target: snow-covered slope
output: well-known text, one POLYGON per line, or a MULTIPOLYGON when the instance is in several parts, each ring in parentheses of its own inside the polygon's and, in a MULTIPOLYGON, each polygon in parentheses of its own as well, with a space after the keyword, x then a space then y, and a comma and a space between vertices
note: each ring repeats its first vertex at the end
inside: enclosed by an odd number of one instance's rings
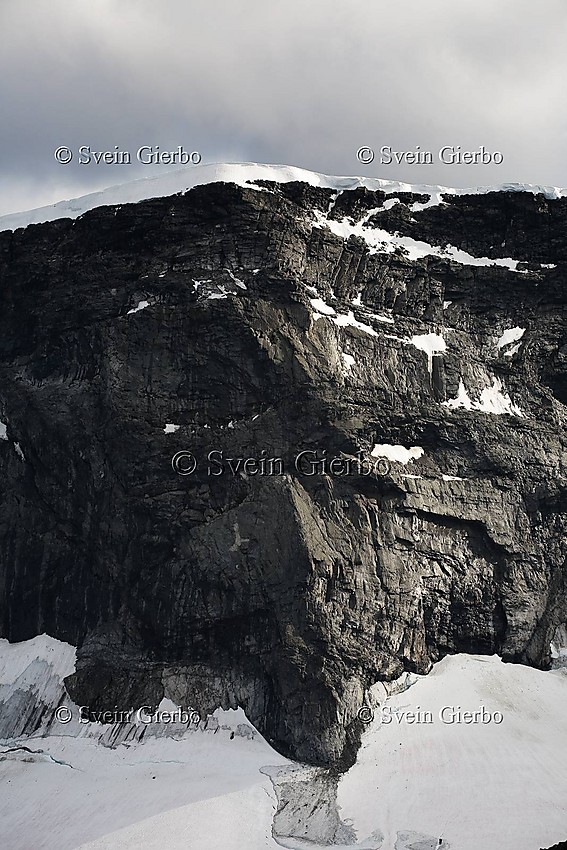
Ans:
MULTIPOLYGON (((497 657, 457 656, 444 658, 427 677, 407 675, 393 685, 376 685, 371 694, 374 718, 369 724, 357 762, 338 782, 335 775, 292 763, 278 755, 249 725, 242 711, 216 711, 213 721, 174 735, 166 728, 148 730, 142 741, 132 735, 113 742, 112 727, 90 724, 46 722, 33 734, 0 740, 0 846, 5 850, 188 850, 275 850, 279 847, 314 850, 537 850, 567 838, 567 717, 567 670, 543 672, 518 665, 503 664, 497 657), (490 722, 462 722, 466 711, 477 712, 483 705, 490 722)), ((0 641, 0 718, 6 713, 10 694, 26 692, 31 710, 46 698, 45 682, 49 681, 54 704, 78 711, 64 694, 60 679, 74 668, 74 649, 44 635, 19 645, 0 641), (53 680, 59 681, 59 693, 54 693, 53 680)))
MULTIPOLYGON (((338 798, 343 819, 349 818, 362 836, 379 827, 384 834, 384 848, 405 849, 406 843, 396 843, 400 831, 428 836, 455 850, 537 850, 567 839, 567 715, 567 673, 563 671, 542 672, 521 665, 503 664, 498 657, 458 656, 444 658, 427 677, 411 677, 416 681, 409 689, 391 697, 374 711, 375 717, 363 742, 357 763, 339 784, 338 798), (494 718, 488 722, 442 722, 456 718, 462 720, 466 711, 475 712, 482 708, 494 718), (410 711, 419 719, 412 722, 410 711)), ((410 842, 408 846, 428 850, 438 846, 410 842)))
POLYGON ((0 739, 0 849, 8 850, 72 850, 80 847, 101 850, 150 848, 176 850, 196 847, 202 850, 256 850, 279 847, 270 834, 277 801, 269 776, 260 771, 264 765, 288 765, 249 725, 242 711, 216 711, 214 716, 180 734, 179 724, 146 724, 143 744, 132 735, 118 745, 110 744, 118 728, 95 723, 78 724, 79 709, 65 696, 61 678, 74 670, 74 648, 43 635, 26 642, 12 645, 0 640, 0 719, 14 723, 13 708, 19 708, 27 717, 29 734, 0 739), (52 699, 49 711, 45 712, 47 693, 52 699), (52 715, 56 705, 61 711, 59 720, 52 715))
POLYGON ((458 189, 420 184, 411 184, 374 178, 352 177, 334 177, 291 166, 258 164, 253 163, 203 165, 185 168, 115 186, 71 200, 64 200, 55 204, 28 211, 14 213, 0 217, 0 231, 17 229, 35 223, 40 223, 63 218, 76 218, 95 207, 136 202, 150 198, 163 197, 186 191, 198 185, 216 182, 232 182, 242 186, 252 186, 252 181, 265 180, 280 182, 302 181, 311 185, 343 191, 364 187, 374 191, 381 190, 388 193, 406 191, 432 195, 431 203, 438 203, 442 194, 483 194, 494 190, 507 191, 526 191, 543 194, 549 198, 567 197, 567 189, 518 183, 506 184, 496 187, 464 188, 458 189))

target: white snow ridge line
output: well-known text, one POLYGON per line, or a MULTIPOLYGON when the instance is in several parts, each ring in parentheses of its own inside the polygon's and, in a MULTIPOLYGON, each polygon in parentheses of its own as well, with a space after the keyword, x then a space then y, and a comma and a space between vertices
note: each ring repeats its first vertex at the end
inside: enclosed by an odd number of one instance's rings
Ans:
POLYGON ((329 188, 339 191, 353 190, 362 187, 372 191, 395 192, 412 192, 418 194, 429 194, 436 203, 440 195, 484 194, 495 191, 540 193, 549 199, 567 198, 567 190, 562 188, 516 183, 503 184, 498 186, 470 188, 453 188, 421 184, 411 184, 374 178, 330 176, 293 166, 260 164, 256 163, 223 163, 189 167, 111 187, 73 199, 26 211, 16 212, 0 217, 0 231, 13 230, 33 224, 46 222, 64 218, 76 219, 88 211, 101 206, 134 203, 151 198, 164 197, 187 191, 196 186, 217 182, 230 182, 249 188, 261 189, 252 185, 252 181, 263 180, 284 183, 295 181, 304 182, 316 187, 329 188))

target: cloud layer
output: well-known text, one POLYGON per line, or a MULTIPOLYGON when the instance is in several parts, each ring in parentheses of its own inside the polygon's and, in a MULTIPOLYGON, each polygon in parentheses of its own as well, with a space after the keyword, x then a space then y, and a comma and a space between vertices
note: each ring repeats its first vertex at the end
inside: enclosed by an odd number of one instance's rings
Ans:
POLYGON ((141 144, 200 151, 204 161, 258 161, 293 164, 332 174, 355 174, 457 186, 515 181, 567 186, 567 121, 563 104, 567 62, 564 46, 567 34, 567 7, 564 0, 535 4, 526 0, 435 0, 371 1, 351 0, 258 0, 156 3, 149 0, 90 0, 89 4, 65 0, 3 0, 0 9, 0 109, 4 119, 0 127, 0 215, 171 169, 171 165, 142 166, 134 157, 141 144), (436 155, 443 145, 460 145, 463 150, 500 150, 504 155, 503 165, 442 165, 436 155), (78 165, 77 150, 83 144, 96 151, 129 150, 133 156, 132 165, 78 165), (383 144, 401 152, 420 148, 434 153, 433 165, 379 164, 379 150, 383 144), (369 166, 356 161, 356 151, 364 144, 374 148, 377 159, 369 166), (57 164, 52 153, 63 143, 75 154, 70 165, 57 164))

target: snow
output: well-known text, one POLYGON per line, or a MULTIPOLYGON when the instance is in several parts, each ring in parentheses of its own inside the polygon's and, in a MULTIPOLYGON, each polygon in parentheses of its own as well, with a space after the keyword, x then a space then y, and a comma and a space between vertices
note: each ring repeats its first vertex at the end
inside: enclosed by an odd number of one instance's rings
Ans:
POLYGON ((446 482, 453 481, 463 481, 464 479, 460 477, 444 474, 442 476, 442 480, 446 482))
POLYGON ((508 350, 504 352, 504 356, 510 358, 514 356, 519 351, 521 347, 521 343, 517 343, 509 348, 508 350))
POLYGON ((331 317, 331 319, 338 327, 353 327, 358 329, 371 336, 378 336, 377 332, 369 325, 362 323, 355 318, 353 312, 349 310, 348 314, 340 314, 335 317, 331 317))
POLYGON ((318 210, 314 217, 313 226, 317 228, 325 228, 346 241, 352 236, 362 238, 368 246, 370 254, 383 253, 392 253, 401 248, 409 259, 413 261, 432 256, 448 259, 460 264, 484 267, 499 266, 520 273, 527 273, 518 268, 518 261, 511 258, 498 258, 476 257, 462 250, 450 245, 441 247, 407 237, 379 228, 369 227, 367 221, 376 210, 370 210, 358 223, 353 223, 349 218, 345 217, 340 221, 330 219, 318 210))
POLYGON ((524 415, 520 408, 512 402, 510 396, 502 392, 502 381, 498 378, 494 377, 492 386, 483 390, 478 405, 478 410, 488 413, 498 415, 508 414, 523 417, 524 415))
POLYGON ((228 273, 231 279, 240 289, 247 290, 247 286, 246 285, 243 281, 236 277, 230 269, 226 268, 226 270, 228 273))
MULTIPOLYGON (((7 435, 7 425, 0 421, 0 440, 8 441, 9 439, 7 435)), ((13 445, 16 452, 23 462, 25 458, 19 442, 15 442, 13 445)))
POLYGON ((459 386, 457 396, 455 399, 449 400, 442 402, 443 405, 451 409, 456 409, 463 408, 469 410, 473 410, 473 403, 469 397, 462 378, 459 380, 459 386))
POLYGON ((106 205, 116 205, 138 202, 150 198, 163 197, 185 192, 196 186, 217 182, 231 182, 251 189, 264 190, 251 184, 256 180, 265 180, 283 183, 294 181, 306 182, 311 185, 341 191, 352 190, 363 187, 373 191, 381 190, 387 193, 402 192, 411 192, 430 195, 435 204, 440 195, 484 194, 492 191, 541 193, 548 199, 567 197, 567 189, 516 183, 504 184, 494 187, 463 188, 459 189, 421 184, 411 184, 374 178, 329 176, 292 166, 249 163, 226 163, 193 166, 107 188, 101 191, 33 210, 14 213, 0 217, 0 230, 13 230, 30 224, 51 221, 62 218, 76 219, 89 210, 106 205))
MULTIPOLYGON (((54 721, 48 734, 5 739, 0 742, 0 847, 12 850, 104 850, 155 850, 197 847, 207 850, 275 850, 280 846, 273 840, 271 831, 276 802, 272 782, 262 770, 266 765, 285 766, 290 762, 278 754, 250 727, 242 710, 216 711, 210 728, 188 729, 180 739, 167 734, 167 724, 145 725, 143 741, 130 737, 127 743, 110 746, 111 733, 118 725, 78 724, 79 710, 67 697, 63 703, 77 716, 71 724, 54 721)), ((19 697, 28 691, 28 706, 39 699, 37 716, 44 712, 47 699, 52 710, 61 703, 62 679, 75 669, 75 648, 44 635, 16 645, 0 639, 0 721, 12 709, 23 709, 19 697)), ((160 710, 170 711, 177 708, 171 700, 163 699, 160 710)))
POLYGON ((550 645, 550 649, 553 667, 558 668, 562 667, 567 668, 567 624, 557 627, 552 641, 550 645))
POLYGON ((338 796, 342 819, 349 819, 359 836, 366 836, 378 828, 385 834, 382 850, 404 847, 435 848, 440 837, 451 850, 531 850, 552 845, 567 837, 567 718, 564 708, 567 697, 567 676, 562 671, 544 672, 516 664, 505 664, 496 657, 458 655, 441 660, 427 677, 413 677, 417 680, 410 688, 381 700, 386 709, 376 707, 355 766, 339 781, 338 796), (443 708, 460 710, 474 712, 484 705, 486 712, 503 714, 502 723, 443 723, 439 715, 443 708), (401 831, 427 836, 433 843, 395 843, 401 831), (411 722, 408 711, 420 712, 420 720, 430 711, 433 722, 411 722), (379 722, 391 716, 391 723, 379 722))
POLYGON ((180 426, 175 424, 169 423, 165 425, 164 429, 163 429, 165 434, 173 433, 177 432, 180 428, 180 426))
POLYGON ((136 313, 150 306, 150 302, 149 302, 145 300, 141 300, 143 301, 139 301, 137 306, 127 311, 127 315, 136 313))
MULTIPOLYGON (((144 726, 145 735, 111 742, 114 726, 53 723, 46 732, 0 741, 0 846, 15 850, 215 850, 275 850, 282 847, 316 850, 433 850, 440 846, 446 850, 531 850, 564 840, 567 817, 567 719, 564 708, 567 697, 567 670, 544 672, 493 657, 457 655, 437 663, 428 677, 405 673, 396 683, 377 683, 368 693, 374 716, 365 733, 355 766, 339 778, 338 789, 318 770, 293 763, 276 753, 249 724, 242 709, 216 712, 210 725, 185 730, 179 738, 167 733, 167 723, 144 726), (326 838, 335 812, 353 843, 339 845, 326 838), (463 722, 483 707, 489 722, 463 722), (280 813, 276 816, 276 787, 280 798, 280 813)), ((16 645, 0 639, 0 721, 13 694, 28 691, 31 699, 52 697, 51 707, 61 704, 62 679, 74 671, 75 648, 44 635, 16 645)), ((557 647, 566 646, 567 631, 563 627, 554 635, 557 647)), ((177 705, 165 696, 159 711, 175 712, 177 705)), ((78 715, 78 708, 66 698, 62 702, 78 715)))
POLYGON ((376 444, 371 453, 371 457, 384 457, 389 460, 395 462, 405 465, 411 461, 420 459, 424 454, 424 449, 421 447, 412 447, 408 449, 401 445, 381 444, 376 444))
POLYGON ((445 352, 447 347, 444 339, 441 335, 434 333, 415 335, 410 339, 410 344, 423 351, 427 354, 428 360, 428 368, 430 375, 432 372, 432 360, 434 356, 440 356, 445 352))
POLYGON ((153 738, 142 744, 108 748, 86 738, 55 736, 36 742, 60 764, 43 760, 30 764, 12 760, 0 764, 3 786, 0 833, 2 846, 11 850, 72 850, 77 847, 86 850, 185 850, 192 847, 202 850, 261 850, 279 847, 270 834, 275 805, 275 794, 269 778, 260 772, 263 765, 286 763, 263 741, 193 731, 184 739, 153 738))
MULTIPOLYGON (((424 203, 418 202, 413 203, 409 208, 412 213, 419 212, 432 207, 440 205, 444 203, 442 196, 443 193, 439 191, 435 191, 431 193, 429 201, 424 203)), ((444 193, 448 194, 457 194, 457 192, 451 190, 444 193)))
POLYGON ((501 379, 493 377, 491 386, 482 390, 479 401, 474 402, 470 399, 462 379, 460 379, 457 397, 443 402, 442 405, 453 410, 459 409, 474 410, 495 415, 502 415, 506 414, 521 417, 525 415, 517 405, 513 403, 508 393, 504 393, 501 379))
POLYGON ((444 310, 451 306, 453 302, 450 300, 446 300, 444 301, 443 302, 443 308, 444 310))
MULTIPOLYGON (((310 298, 310 303, 314 310, 313 319, 316 321, 323 318, 327 318, 334 322, 338 327, 351 327, 356 328, 371 336, 378 336, 377 332, 369 325, 359 321, 355 317, 353 311, 350 311, 346 314, 337 314, 335 310, 323 300, 319 297, 310 298)), ((371 316, 379 321, 393 323, 393 320, 388 317, 377 316, 370 314, 371 316)), ((316 293, 316 290, 312 287, 305 287, 311 292, 316 293)))
POLYGON ((350 370, 355 364, 355 358, 347 353, 341 352, 342 359, 343 359, 346 370, 350 370))
POLYGON ((369 317, 374 319, 379 322, 391 324, 395 324, 395 320, 391 316, 387 316, 379 314, 372 313, 368 313, 369 317))
POLYGON ((53 673, 61 679, 73 673, 75 669, 75 648, 44 634, 27 641, 12 643, 5 639, 0 639, 0 685, 11 684, 17 680, 33 662, 39 659, 44 661, 52 667, 53 673))
POLYGON ((499 339, 497 343, 497 349, 499 350, 504 347, 511 343, 519 341, 523 336, 525 332, 525 328, 515 327, 505 330, 499 339))
POLYGON ((327 316, 335 316, 336 312, 333 308, 326 304, 322 299, 318 298, 313 298, 309 301, 316 312, 315 317, 316 319, 321 318, 327 316))

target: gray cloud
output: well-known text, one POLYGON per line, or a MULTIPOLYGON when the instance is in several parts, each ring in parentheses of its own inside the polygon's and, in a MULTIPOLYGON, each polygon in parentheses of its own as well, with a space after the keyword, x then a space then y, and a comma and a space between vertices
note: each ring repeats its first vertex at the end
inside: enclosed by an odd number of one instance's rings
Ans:
POLYGON ((103 165, 56 164, 52 154, 57 145, 90 145, 93 150, 123 149, 135 152, 141 144, 201 151, 204 161, 247 160, 290 163, 329 173, 354 174, 461 186, 517 181, 567 186, 566 144, 567 123, 563 106, 567 63, 564 46, 567 29, 567 8, 562 0, 537 5, 529 0, 426 0, 371 0, 258 0, 158 3, 148 0, 91 0, 86 4, 69 0, 3 0, 0 9, 0 111, 4 117, 0 129, 0 214, 34 206, 166 170, 173 166, 103 165), (356 161, 356 150, 366 143, 377 150, 384 144, 399 150, 433 150, 449 145, 502 151, 506 159, 501 166, 362 164, 356 161))

